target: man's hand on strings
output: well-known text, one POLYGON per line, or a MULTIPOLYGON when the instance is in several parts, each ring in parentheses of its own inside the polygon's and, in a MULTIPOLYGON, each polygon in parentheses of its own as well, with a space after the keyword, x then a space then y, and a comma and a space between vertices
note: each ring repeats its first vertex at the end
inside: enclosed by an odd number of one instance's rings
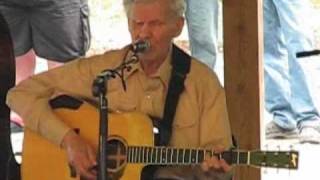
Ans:
MULTIPOLYGON (((201 169, 206 172, 210 170, 220 171, 224 172, 228 172, 232 170, 232 166, 227 163, 224 159, 219 159, 218 157, 214 156, 210 157, 209 155, 206 155, 204 160, 201 164, 201 169)), ((219 147, 215 147, 214 149, 214 153, 217 154, 221 153, 225 150, 223 148, 219 147)))
POLYGON ((83 177, 87 179, 96 179, 97 173, 94 167, 96 167, 97 164, 96 159, 96 152, 90 144, 89 144, 72 130, 67 133, 63 139, 62 144, 62 146, 66 151, 68 157, 68 161, 71 166, 76 170, 76 173, 83 177))

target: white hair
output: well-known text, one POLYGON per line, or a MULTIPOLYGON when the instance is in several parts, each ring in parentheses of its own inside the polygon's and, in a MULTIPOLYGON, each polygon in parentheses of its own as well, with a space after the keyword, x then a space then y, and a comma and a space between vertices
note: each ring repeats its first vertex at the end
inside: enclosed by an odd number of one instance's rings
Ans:
MULTIPOLYGON (((170 1, 170 5, 169 5, 172 11, 176 17, 183 17, 186 9, 186 5, 185 0, 168 0, 169 3, 170 1)), ((123 0, 123 4, 127 17, 130 17, 132 5, 136 3, 149 3, 157 1, 162 1, 160 0, 123 0)))

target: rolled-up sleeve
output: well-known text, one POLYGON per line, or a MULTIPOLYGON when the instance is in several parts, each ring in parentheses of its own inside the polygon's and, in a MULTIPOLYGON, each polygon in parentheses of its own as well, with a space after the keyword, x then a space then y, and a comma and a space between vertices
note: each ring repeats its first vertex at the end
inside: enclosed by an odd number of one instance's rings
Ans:
POLYGON ((72 96, 83 97, 91 97, 90 89, 93 77, 88 59, 83 59, 81 60, 76 60, 70 63, 56 69, 36 75, 22 82, 18 85, 10 90, 7 96, 7 103, 9 107, 23 118, 26 127, 38 133, 52 142, 59 145, 69 128, 66 124, 57 117, 52 110, 49 104, 49 100, 57 94, 68 94, 72 96))

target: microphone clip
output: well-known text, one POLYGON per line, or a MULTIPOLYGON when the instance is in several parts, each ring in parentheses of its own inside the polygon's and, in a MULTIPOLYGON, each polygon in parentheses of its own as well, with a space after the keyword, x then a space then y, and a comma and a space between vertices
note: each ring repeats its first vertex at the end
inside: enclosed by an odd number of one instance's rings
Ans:
POLYGON ((132 43, 130 48, 132 52, 133 51, 135 54, 139 53, 143 53, 150 49, 150 42, 146 40, 137 40, 136 42, 132 43))

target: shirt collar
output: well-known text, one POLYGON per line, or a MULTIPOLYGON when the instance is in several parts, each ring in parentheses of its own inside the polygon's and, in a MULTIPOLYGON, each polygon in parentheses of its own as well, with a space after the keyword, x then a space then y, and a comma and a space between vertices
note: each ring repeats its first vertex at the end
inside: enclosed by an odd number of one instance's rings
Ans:
MULTIPOLYGON (((161 81, 167 86, 168 86, 169 81, 171 74, 172 67, 171 62, 172 58, 171 57, 172 52, 172 48, 170 48, 169 52, 166 58, 162 64, 160 66, 156 73, 151 76, 151 77, 156 78, 160 78, 161 81)), ((131 65, 131 68, 129 72, 125 72, 124 76, 125 80, 129 78, 129 77, 138 72, 144 73, 144 72, 140 63, 136 63, 131 65)), ((134 52, 129 51, 126 56, 126 61, 127 61, 132 57, 133 53, 134 52)))

